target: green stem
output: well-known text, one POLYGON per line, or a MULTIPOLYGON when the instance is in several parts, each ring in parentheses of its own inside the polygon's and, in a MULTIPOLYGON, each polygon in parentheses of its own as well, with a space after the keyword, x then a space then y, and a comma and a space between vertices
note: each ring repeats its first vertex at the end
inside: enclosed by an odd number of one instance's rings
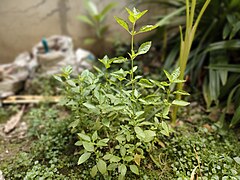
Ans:
POLYGON ((135 23, 133 23, 131 37, 131 75, 132 89, 132 95, 134 92, 134 86, 135 86, 133 81, 134 79, 134 74, 133 69, 134 61, 133 63, 134 59, 133 57, 134 53, 134 35, 135 27, 135 23))
POLYGON ((157 167, 160 168, 161 167, 158 161, 150 154, 149 155, 150 157, 157 167))
POLYGON ((167 98, 167 102, 169 102, 169 97, 171 92, 170 87, 169 85, 169 88, 167 90, 167 96, 166 100, 167 98))
POLYGON ((131 37, 131 53, 134 49, 134 34, 133 34, 135 30, 135 23, 133 23, 131 37))
POLYGON ((161 61, 162 63, 165 59, 167 49, 168 37, 166 36, 168 36, 166 28, 164 28, 163 37, 163 43, 162 52, 161 61))
POLYGON ((132 92, 134 92, 134 83, 133 81, 134 77, 133 70, 133 66, 134 62, 133 64, 133 59, 131 59, 131 70, 132 68, 131 76, 132 88, 132 92))

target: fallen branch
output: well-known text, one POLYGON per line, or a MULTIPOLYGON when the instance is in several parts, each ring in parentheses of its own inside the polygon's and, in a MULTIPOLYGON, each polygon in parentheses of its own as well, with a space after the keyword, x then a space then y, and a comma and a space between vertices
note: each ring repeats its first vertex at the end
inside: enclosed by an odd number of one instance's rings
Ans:
POLYGON ((23 104, 34 103, 45 102, 58 103, 60 101, 61 97, 62 96, 43 96, 27 95, 20 95, 18 96, 10 96, 2 100, 2 104, 23 104))

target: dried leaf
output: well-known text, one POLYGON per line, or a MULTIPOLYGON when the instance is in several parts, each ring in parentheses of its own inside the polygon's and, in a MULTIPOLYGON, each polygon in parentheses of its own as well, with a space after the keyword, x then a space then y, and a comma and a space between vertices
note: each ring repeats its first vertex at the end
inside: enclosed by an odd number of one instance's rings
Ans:
POLYGON ((135 154, 134 159, 135 163, 139 166, 140 166, 140 164, 142 156, 138 154, 135 154))
POLYGON ((194 180, 195 173, 198 167, 197 165, 192 172, 191 175, 190 180, 194 180))
POLYGON ((22 108, 18 113, 11 117, 9 121, 5 124, 4 129, 4 133, 6 133, 6 134, 13 130, 18 124, 20 121, 23 115, 23 114, 25 107, 24 105, 22 108))

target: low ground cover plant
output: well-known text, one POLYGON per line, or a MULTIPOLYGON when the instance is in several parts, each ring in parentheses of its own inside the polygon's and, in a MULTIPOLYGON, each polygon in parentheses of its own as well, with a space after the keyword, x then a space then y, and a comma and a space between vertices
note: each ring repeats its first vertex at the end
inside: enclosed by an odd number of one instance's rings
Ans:
MULTIPOLYGON (((213 128, 210 132, 199 123, 193 124, 184 124, 184 126, 175 128, 175 133, 168 137, 164 135, 161 140, 166 145, 161 148, 154 149, 151 154, 156 161, 156 164, 152 162, 150 157, 147 157, 141 161, 141 168, 139 168, 140 177, 143 179, 189 179, 193 170, 197 166, 201 167, 197 169, 195 177, 206 179, 239 179, 240 165, 239 159, 240 155, 239 148, 240 144, 235 133, 231 132, 220 135, 215 125, 208 124, 213 128), (197 161, 196 154, 199 156, 197 161)), ((82 148, 73 145, 77 139, 75 135, 69 132, 68 126, 72 119, 62 119, 61 115, 63 110, 58 106, 54 106, 45 104, 33 108, 28 113, 26 118, 29 125, 28 134, 28 139, 36 139, 30 143, 30 150, 22 150, 18 152, 10 158, 6 159, 0 163, 0 168, 4 175, 5 179, 54 179, 58 180, 73 179, 103 179, 100 173, 93 178, 91 176, 89 170, 96 163, 93 157, 89 158, 87 162, 77 166, 79 150, 82 148)), ((124 179, 136 179, 138 175, 128 173, 124 179)), ((205 123, 210 123, 206 118, 205 123)))
POLYGON ((196 179, 201 179, 206 180, 210 179, 214 180, 223 179, 229 179, 236 180, 240 178, 240 160, 239 143, 235 134, 231 132, 224 136, 218 134, 217 129, 211 131, 214 132, 210 132, 205 128, 199 127, 197 132, 189 131, 184 133, 180 133, 185 129, 179 129, 174 135, 171 140, 166 142, 167 146, 160 153, 168 157, 169 163, 171 167, 173 174, 172 178, 182 180, 188 179, 192 176, 196 179), (196 169, 195 173, 193 175, 193 169, 196 169))
POLYGON ((89 163, 88 159, 94 159, 95 161, 90 168, 90 175, 93 177, 100 173, 104 177, 116 176, 120 179, 124 179, 125 176, 132 173, 138 175, 140 174, 140 167, 150 158, 152 162, 157 162, 151 154, 154 150, 161 147, 161 137, 168 136, 174 131, 165 121, 169 116, 169 112, 172 105, 185 106, 190 103, 180 100, 175 100, 176 94, 189 95, 186 91, 174 91, 174 84, 181 83, 185 80, 179 80, 180 70, 178 68, 171 73, 164 71, 168 80, 163 81, 148 79, 136 74, 137 67, 134 63, 138 56, 147 53, 151 46, 151 42, 146 42, 140 45, 137 51, 134 47, 134 37, 139 34, 150 31, 158 27, 154 25, 147 25, 136 30, 136 23, 147 11, 140 11, 134 7, 133 10, 126 8, 129 15, 128 19, 131 24, 131 28, 125 20, 115 16, 116 21, 131 35, 131 48, 128 58, 124 57, 109 58, 108 56, 98 60, 106 67, 105 71, 95 67, 97 73, 93 73, 88 70, 83 71, 77 78, 71 77, 72 67, 67 67, 63 69, 63 73, 55 76, 55 78, 64 84, 66 94, 65 103, 71 110, 74 120, 69 126, 72 132, 77 134, 79 139, 74 145, 82 147, 79 153, 80 155, 78 164, 89 163), (116 71, 110 71, 112 64, 121 64, 130 62, 130 69, 125 69, 121 68, 116 71))
MULTIPOLYGON (((66 148, 69 153, 74 143, 72 141, 73 137, 69 132, 67 128, 69 120, 68 121, 67 116, 64 120, 60 115, 60 109, 46 104, 42 104, 42 105, 35 107, 28 111, 27 115, 24 118, 28 125, 27 139, 22 143, 21 148, 18 148, 19 152, 15 155, 5 160, 0 162, 0 168, 2 171, 5 179, 70 179, 71 174, 70 169, 67 177, 64 169, 69 167, 73 168, 72 165, 73 162, 77 163, 77 159, 74 161, 73 157, 64 156, 66 148)), ((19 147, 19 142, 12 142, 12 149, 10 149, 11 153, 15 149, 14 145, 19 147)))

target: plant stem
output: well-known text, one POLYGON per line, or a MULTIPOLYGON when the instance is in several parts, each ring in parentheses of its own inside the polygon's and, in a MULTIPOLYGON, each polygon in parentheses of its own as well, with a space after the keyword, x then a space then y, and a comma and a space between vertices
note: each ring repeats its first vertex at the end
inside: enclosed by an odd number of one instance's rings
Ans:
POLYGON ((151 159, 159 169, 161 167, 159 163, 160 162, 156 162, 158 161, 150 154, 149 155, 151 159))
MULTIPOLYGON (((135 23, 133 23, 131 37, 131 53, 134 49, 134 35, 135 27, 135 23)), ((131 57, 131 59, 132 59, 132 58, 131 57)))
POLYGON ((134 87, 135 89, 134 85, 135 86, 133 81, 134 79, 134 74, 133 69, 134 61, 133 63, 134 59, 134 56, 133 58, 134 54, 134 35, 135 27, 135 23, 133 23, 131 37, 131 75, 132 89, 132 95, 134 92, 134 87))

